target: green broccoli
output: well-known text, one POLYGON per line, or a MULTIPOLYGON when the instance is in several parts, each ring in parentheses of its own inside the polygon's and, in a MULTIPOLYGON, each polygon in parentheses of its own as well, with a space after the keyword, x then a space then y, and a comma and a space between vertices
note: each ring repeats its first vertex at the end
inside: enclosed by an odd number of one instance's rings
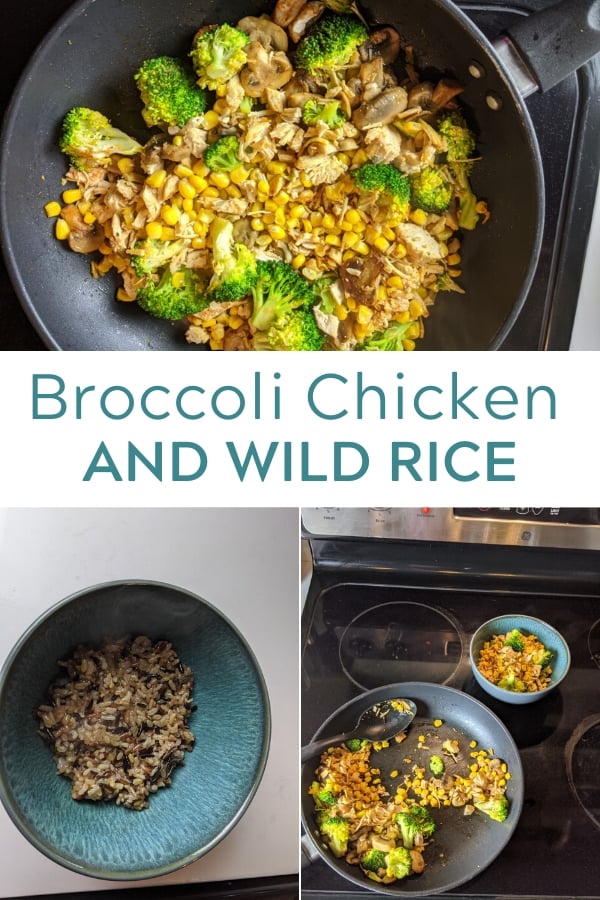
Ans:
POLYGON ((316 809, 322 809, 334 805, 336 802, 336 798, 332 791, 325 785, 324 787, 316 780, 312 782, 308 792, 313 798, 316 809))
POLYGON ((524 647, 524 642, 522 633, 517 629, 512 629, 506 636, 504 642, 504 646, 507 646, 518 652, 522 651, 524 647))
POLYGON ((62 152, 69 157, 73 167, 82 170, 87 170, 95 166, 106 166, 110 164, 112 155, 133 156, 142 151, 142 145, 121 130, 114 127, 105 115, 95 110, 85 107, 74 107, 68 111, 62 123, 59 147, 62 152))
POLYGON ((226 23, 219 25, 213 25, 199 30, 194 37, 190 54, 199 87, 215 90, 224 84, 241 70, 247 60, 246 48, 250 41, 249 35, 239 29, 226 23))
POLYGON ((346 741, 346 747, 352 752, 356 752, 364 748, 368 743, 367 739, 353 738, 346 741))
POLYGON ((371 848, 360 860, 360 867, 368 872, 377 873, 378 870, 387 868, 386 852, 371 848))
POLYGON ((334 855, 339 858, 345 856, 348 850, 348 842, 350 834, 350 825, 348 821, 341 817, 330 817, 321 822, 320 827, 320 831, 334 855))
POLYGON ((404 341, 408 339, 408 335, 409 329, 417 324, 413 319, 403 323, 392 321, 383 332, 375 332, 368 336, 358 349, 365 351, 405 351, 404 341))
POLYGON ((386 856, 386 876, 398 879, 403 879, 412 873, 412 861, 409 849, 403 846, 392 849, 386 856))
POLYGON ((184 245, 183 240, 163 241, 146 238, 135 243, 131 256, 131 264, 137 275, 141 276, 151 274, 166 266, 175 255, 183 249, 184 245))
POLYGON ((207 167, 213 171, 230 171, 236 167, 240 162, 239 153, 239 141, 236 135, 224 135, 220 137, 205 149, 203 159, 207 167))
POLYGON ((173 273, 166 267, 157 283, 149 277, 138 291, 136 297, 137 302, 144 311, 155 317, 172 320, 180 319, 187 315, 200 311, 208 305, 208 300, 206 294, 206 279, 193 270, 182 268, 173 273))
POLYGON ((507 818, 509 811, 509 804, 505 795, 477 802, 473 804, 478 810, 484 813, 494 820, 502 823, 507 818))
POLYGON ((312 307, 314 297, 313 286, 306 280, 288 263, 281 260, 260 260, 257 266, 257 279, 252 287, 253 309, 250 320, 253 327, 259 331, 268 331, 272 324, 296 309, 312 307))
POLYGON ((253 338, 253 350, 302 351, 317 351, 322 349, 326 336, 319 328, 311 308, 302 307, 283 314, 275 319, 266 331, 257 331, 253 338))
POLYGON ((226 302, 235 301, 240 299, 249 293, 257 279, 257 263, 253 253, 246 245, 235 241, 233 233, 233 224, 228 220, 216 216, 211 225, 210 235, 212 246, 212 259, 213 273, 208 286, 208 290, 211 301, 226 302))
POLYGON ((201 115, 206 111, 209 100, 209 93, 198 86, 193 73, 180 58, 161 56, 144 61, 134 76, 144 106, 141 113, 146 124, 150 127, 184 126, 190 119, 201 115))
POLYGON ((532 661, 537 665, 539 665, 543 668, 547 667, 551 663, 553 656, 553 652, 544 648, 534 653, 532 657, 532 661))
POLYGON ((411 204, 412 208, 420 208, 427 212, 439 214, 444 212, 449 206, 453 196, 453 186, 441 169, 433 166, 428 166, 410 175, 409 180, 411 204))
POLYGON ((479 217, 476 209, 477 199, 470 186, 470 176, 473 165, 473 157, 476 147, 476 139, 463 116, 459 111, 453 110, 442 115, 437 123, 437 129, 446 139, 447 149, 446 158, 452 173, 458 184, 458 196, 459 208, 458 215, 460 227, 471 231, 477 224, 479 217))
POLYGON ((352 178, 360 189, 366 191, 378 191, 390 198, 395 212, 400 214, 400 217, 404 219, 408 217, 410 210, 410 185, 408 177, 402 174, 397 167, 389 163, 377 163, 367 162, 352 171, 352 178))
POLYGON ((512 672, 509 672, 498 681, 498 686, 502 689, 521 693, 526 691, 526 684, 512 672))
POLYGON ((441 756, 437 755, 432 755, 429 761, 429 766, 430 770, 435 777, 441 777, 445 772, 445 765, 444 761, 441 756))
POLYGON ((436 826, 428 810, 424 807, 414 805, 410 808, 408 812, 401 812, 396 815, 396 823, 399 825, 404 847, 410 850, 417 844, 421 844, 435 833, 436 826))
POLYGON ((369 38, 368 30, 355 14, 337 14, 329 9, 310 29, 297 45, 294 59, 296 68, 304 70, 313 75, 320 74, 327 75, 330 70, 346 66, 351 59, 355 50, 369 38))
POLYGON ((320 122, 334 129, 340 127, 347 120, 338 100, 315 99, 315 98, 307 100, 302 109, 302 119, 304 123, 309 126, 313 126, 320 122))

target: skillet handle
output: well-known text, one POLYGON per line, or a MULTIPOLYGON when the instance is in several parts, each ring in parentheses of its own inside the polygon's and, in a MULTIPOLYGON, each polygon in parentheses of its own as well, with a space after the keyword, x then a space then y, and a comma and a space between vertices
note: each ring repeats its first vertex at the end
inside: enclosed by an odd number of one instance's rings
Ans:
POLYGON ((562 1, 529 16, 523 17, 508 29, 509 36, 542 92, 546 91, 582 66, 600 51, 600 0, 560 0, 562 1))

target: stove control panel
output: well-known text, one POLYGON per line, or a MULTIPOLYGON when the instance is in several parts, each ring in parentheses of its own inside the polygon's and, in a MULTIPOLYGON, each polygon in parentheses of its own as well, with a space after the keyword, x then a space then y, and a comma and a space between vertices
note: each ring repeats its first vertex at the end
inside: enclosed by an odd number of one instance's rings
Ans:
POLYGON ((409 508, 378 507, 349 508, 345 507, 302 508, 303 535, 307 538, 360 538, 494 544, 506 546, 529 546, 589 550, 600 550, 600 509, 585 508, 531 507, 497 508, 439 508, 431 507, 409 508))

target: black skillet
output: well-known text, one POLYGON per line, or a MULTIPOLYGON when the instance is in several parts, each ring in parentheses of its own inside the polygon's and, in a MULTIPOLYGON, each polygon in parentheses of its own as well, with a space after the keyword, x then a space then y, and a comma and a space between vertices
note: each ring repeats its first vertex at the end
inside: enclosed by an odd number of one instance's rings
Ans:
MULTIPOLYGON (((423 873, 388 885, 378 884, 368 880, 357 867, 337 858, 323 845, 315 819, 313 798, 308 792, 318 761, 312 760, 303 765, 301 779, 301 809, 303 826, 314 850, 340 875, 358 886, 389 895, 429 896, 455 888, 469 881, 493 862, 512 837, 522 811, 524 788, 522 765, 515 743, 502 722, 483 704, 458 690, 440 685, 417 682, 407 682, 377 688, 359 695, 338 709, 322 724, 311 740, 339 733, 353 727, 362 710, 382 701, 399 697, 414 700, 418 712, 402 743, 390 743, 390 748, 372 753, 371 763, 380 769, 383 782, 391 791, 401 780, 389 774, 395 771, 410 772, 410 766, 403 761, 407 758, 426 767, 431 753, 438 752, 443 739, 458 740, 461 756, 457 761, 458 771, 471 764, 469 742, 475 740, 479 748, 491 748, 496 756, 504 760, 511 775, 506 793, 510 805, 508 817, 502 823, 494 821, 480 811, 465 817, 461 808, 431 809, 436 826, 433 843, 425 849, 426 868, 423 873), (419 736, 425 737, 428 750, 418 749, 419 736), (434 719, 443 720, 439 728, 432 724, 434 719)), ((452 761, 447 758, 447 772, 451 771, 452 761)))
MULTIPOLYGON (((48 348, 84 350, 187 350, 182 326, 151 319, 133 305, 115 301, 116 283, 113 278, 91 279, 88 259, 57 243, 42 206, 59 194, 66 161, 57 149, 58 129, 66 110, 77 104, 100 108, 119 126, 143 140, 148 136, 140 116, 140 101, 131 75, 148 55, 188 53, 192 35, 201 24, 270 11, 273 3, 262 0, 233 0, 225 8, 209 0, 173 0, 166 7, 163 0, 79 0, 68 10, 36 50, 15 91, 4 121, 0 175, 0 209, 3 249, 9 274, 28 317, 48 348)), ((541 160, 533 128, 516 79, 501 62, 517 44, 528 60, 524 83, 545 90, 589 59, 600 47, 597 0, 568 0, 540 15, 526 17, 513 28, 514 44, 500 41, 498 51, 450 0, 368 0, 360 6, 371 23, 392 24, 415 49, 417 64, 425 75, 451 74, 464 85, 463 103, 478 136, 482 161, 478 164, 474 184, 478 194, 487 199, 493 214, 489 223, 464 237, 461 281, 467 295, 442 298, 428 321, 423 349, 464 350, 496 349, 511 328, 527 294, 539 255, 544 215, 541 160)))

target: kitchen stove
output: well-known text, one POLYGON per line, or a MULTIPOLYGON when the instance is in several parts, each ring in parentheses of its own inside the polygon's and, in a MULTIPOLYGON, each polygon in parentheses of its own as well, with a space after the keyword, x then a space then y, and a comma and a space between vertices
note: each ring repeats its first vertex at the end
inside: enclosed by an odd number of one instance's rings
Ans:
MULTIPOLYGON (((402 681, 434 682, 455 688, 482 702, 498 716, 514 738, 524 768, 524 806, 514 836, 490 866, 449 895, 467 898, 600 898, 600 531, 600 509, 514 509, 303 509, 303 536, 313 562, 302 616, 302 743, 307 743, 328 716, 364 690, 402 681), (480 689, 471 674, 468 653, 469 639, 478 625, 491 617, 516 611, 542 618, 558 628, 570 646, 573 662, 567 678, 547 698, 526 706, 513 706, 495 700, 480 689)), ((301 895, 307 899, 372 895, 342 878, 317 855, 304 865, 301 895)))
MULTIPOLYGON (((535 277, 521 313, 500 349, 507 350, 569 350, 573 323, 578 304, 583 265, 593 285, 599 262, 594 252, 600 233, 588 243, 600 165, 600 105, 597 100, 600 77, 600 58, 596 57, 579 71, 546 93, 532 95, 526 100, 540 144, 546 185, 546 214, 542 250, 535 277)), ((0 87, 0 109, 8 104, 10 94, 37 44, 62 13, 71 5, 69 0, 31 0, 30 4, 16 4, 5 24, 5 76, 0 87)), ((43 345, 21 308, 4 266, 0 263, 0 349, 23 350, 43 349, 43 345)), ((484 3, 459 3, 491 40, 519 17, 550 4, 554 0, 533 0, 508 6, 501 0, 488 0, 484 3)), ((600 349, 600 323, 594 314, 591 319, 581 315, 580 321, 585 322, 583 337, 586 349, 600 349)), ((589 288, 584 298, 589 306, 596 300, 589 288)))

